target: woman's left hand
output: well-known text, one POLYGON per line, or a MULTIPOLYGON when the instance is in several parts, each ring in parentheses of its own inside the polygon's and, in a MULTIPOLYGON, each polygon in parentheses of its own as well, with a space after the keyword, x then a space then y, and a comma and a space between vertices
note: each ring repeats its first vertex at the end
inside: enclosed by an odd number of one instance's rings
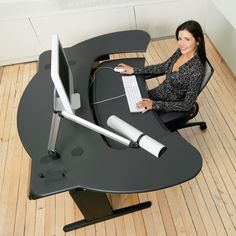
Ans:
POLYGON ((147 111, 152 109, 153 101, 150 99, 144 99, 146 98, 143 99, 139 102, 136 104, 137 108, 142 109, 140 108, 144 108, 146 112, 147 111))

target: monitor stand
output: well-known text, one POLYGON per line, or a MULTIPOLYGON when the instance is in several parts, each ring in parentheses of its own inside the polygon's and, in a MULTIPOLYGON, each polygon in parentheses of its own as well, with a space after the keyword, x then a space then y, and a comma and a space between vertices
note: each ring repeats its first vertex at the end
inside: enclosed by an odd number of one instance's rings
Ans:
POLYGON ((52 160, 56 160, 60 158, 60 154, 56 151, 56 143, 59 130, 60 122, 61 118, 58 114, 58 113, 54 111, 53 114, 51 124, 50 132, 49 136, 48 149, 48 154, 51 158, 52 160))
MULTIPOLYGON (((50 132, 48 146, 48 153, 52 160, 56 160, 60 158, 60 154, 56 151, 56 143, 60 124, 61 116, 58 115, 58 111, 62 111, 64 108, 61 101, 60 97, 57 96, 56 89, 54 89, 54 98, 53 102, 54 106, 54 110, 52 118, 50 132)), ((71 96, 71 106, 72 110, 76 110, 80 108, 81 106, 80 94, 78 93, 73 93, 71 96)))

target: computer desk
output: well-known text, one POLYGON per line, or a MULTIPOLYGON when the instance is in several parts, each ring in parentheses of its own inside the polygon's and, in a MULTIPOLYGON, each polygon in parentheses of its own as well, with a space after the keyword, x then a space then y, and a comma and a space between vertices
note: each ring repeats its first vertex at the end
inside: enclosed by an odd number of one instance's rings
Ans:
MULTIPOLYGON (((154 111, 143 113, 130 113, 125 96, 101 103, 96 103, 102 100, 122 95, 124 91, 120 74, 109 69, 122 62, 135 66, 142 66, 145 58, 134 58, 114 60, 109 60, 109 54, 125 52, 145 52, 150 39, 149 35, 145 31, 134 30, 117 32, 93 38, 66 49, 66 53, 69 60, 74 78, 75 89, 80 93, 82 106, 75 114, 79 116, 108 129, 106 122, 109 115, 115 115, 167 146, 167 150, 159 159, 141 149, 127 148, 67 119, 61 119, 60 127, 56 147, 61 156, 58 160, 52 160, 48 154, 48 141, 53 109, 53 94, 54 88, 50 76, 50 51, 46 51, 40 55, 37 74, 30 81, 23 94, 18 107, 17 120, 18 132, 23 145, 32 160, 29 194, 29 199, 37 199, 59 193, 68 191, 83 215, 84 219, 65 226, 63 231, 68 231, 132 212, 150 207, 152 202, 143 202, 136 205, 116 210, 113 210, 106 193, 114 193, 118 194, 137 193, 159 190, 182 183, 196 176, 202 168, 202 159, 200 153, 177 132, 171 133, 165 126, 154 111), (91 85, 91 72, 100 67, 95 74, 95 79, 91 85), (99 63, 102 59, 105 62, 99 63)), ((140 78, 138 80, 143 97, 147 97, 144 79, 140 78)))

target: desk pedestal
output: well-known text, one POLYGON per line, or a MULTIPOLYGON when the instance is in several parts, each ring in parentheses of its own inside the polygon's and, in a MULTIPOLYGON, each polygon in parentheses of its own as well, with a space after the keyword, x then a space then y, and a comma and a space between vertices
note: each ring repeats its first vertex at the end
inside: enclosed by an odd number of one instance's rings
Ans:
POLYGON ((70 191, 70 195, 76 204, 79 208, 85 219, 64 226, 64 231, 67 232, 73 230, 106 220, 116 217, 120 216, 140 210, 147 208, 151 206, 151 202, 149 201, 142 203, 119 209, 113 210, 107 197, 106 193, 79 189, 70 191))

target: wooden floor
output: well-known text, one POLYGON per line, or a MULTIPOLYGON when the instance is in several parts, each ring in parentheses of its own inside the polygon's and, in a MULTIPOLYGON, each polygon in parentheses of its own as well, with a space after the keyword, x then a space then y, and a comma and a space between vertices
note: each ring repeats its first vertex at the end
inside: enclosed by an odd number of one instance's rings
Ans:
MULTIPOLYGON (((206 235, 215 236, 236 235, 236 80, 207 37, 206 36, 207 55, 215 70, 213 77, 199 97, 200 112, 195 120, 206 120, 208 127, 205 132, 196 127, 179 131, 187 140, 201 152, 203 159, 203 168, 197 177, 180 185, 160 191, 130 195, 111 195, 114 207, 124 206, 137 201, 151 200, 153 204, 151 208, 84 228, 65 234, 63 230, 63 225, 83 218, 67 192, 35 201, 27 199, 30 171, 30 159, 19 140, 16 123, 17 108, 21 96, 29 81, 36 72, 37 62, 0 67, 0 232, 0 236, 23 235, 31 236, 46 235, 100 236, 104 235, 109 236, 159 236, 206 235)), ((147 64, 159 63, 172 54, 176 48, 175 38, 151 42, 146 54, 147 64)), ((149 85, 154 87, 157 83, 154 79, 149 85)))

